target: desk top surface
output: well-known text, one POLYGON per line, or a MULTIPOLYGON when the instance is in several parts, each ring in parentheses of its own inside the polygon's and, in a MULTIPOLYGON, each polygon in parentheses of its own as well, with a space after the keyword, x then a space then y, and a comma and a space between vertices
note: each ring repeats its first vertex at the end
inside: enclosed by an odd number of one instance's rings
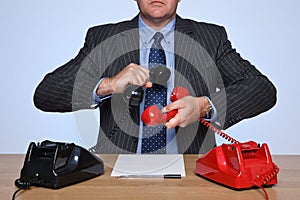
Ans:
MULTIPOLYGON (((181 179, 122 179, 110 176, 113 166, 118 155, 98 155, 105 162, 105 174, 87 181, 56 190, 49 189, 38 187, 33 187, 29 190, 19 192, 16 198, 17 200, 26 199, 34 200, 37 199, 53 199, 57 200, 61 199, 65 200, 70 199, 74 200, 79 199, 170 199, 174 200, 179 199, 231 199, 265 199, 263 191, 259 189, 255 189, 238 191, 221 186, 197 176, 194 172, 195 168, 195 163, 199 155, 184 155, 185 166, 186 172, 186 176, 181 179)), ((279 166, 280 170, 278 177, 278 184, 272 187, 266 189, 270 199, 299 199, 300 195, 300 156, 294 156, 273 156, 273 161, 279 166)), ((20 175, 20 171, 23 165, 24 159, 24 155, 8 155, 0 154, 0 199, 11 199, 14 192, 17 188, 14 186, 14 182, 20 175)))

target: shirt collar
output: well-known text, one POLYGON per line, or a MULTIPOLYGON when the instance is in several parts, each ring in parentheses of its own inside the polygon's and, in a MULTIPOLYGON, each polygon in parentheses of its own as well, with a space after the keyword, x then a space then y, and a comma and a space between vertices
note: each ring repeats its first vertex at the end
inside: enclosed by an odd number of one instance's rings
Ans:
MULTIPOLYGON (((154 35, 157 31, 146 24, 145 23, 139 15, 139 32, 141 40, 143 43, 146 46, 151 43, 151 41, 154 35)), ((166 43, 170 43, 173 39, 173 34, 174 34, 176 18, 172 19, 167 25, 160 30, 160 32, 164 35, 164 39, 163 39, 166 43)))

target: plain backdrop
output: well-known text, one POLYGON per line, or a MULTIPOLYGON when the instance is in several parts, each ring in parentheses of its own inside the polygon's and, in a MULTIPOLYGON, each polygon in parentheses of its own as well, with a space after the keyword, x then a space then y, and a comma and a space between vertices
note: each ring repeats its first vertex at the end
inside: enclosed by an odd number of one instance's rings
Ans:
MULTIPOLYGON (((34 90, 45 74, 52 71, 76 56, 83 43, 87 29, 92 26, 107 23, 112 23, 132 18, 138 14, 136 2, 132 0, 113 0, 109 1, 89 0, 82 1, 76 0, 28 0, 24 1, 18 0, 2 1, 0 3, 0 54, 1 58, 0 79, 1 104, 0 131, 0 153, 25 153, 30 142, 38 142, 48 139, 56 141, 71 142, 87 147, 91 146, 98 133, 97 127, 81 130, 79 120, 83 114, 78 117, 76 113, 47 113, 37 110, 33 104, 33 98, 34 90)), ((179 5, 178 12, 181 17, 218 24, 224 26, 233 45, 242 56, 254 64, 258 69, 269 77, 278 89, 278 102, 273 109, 255 118, 245 120, 225 131, 238 140, 243 141, 253 140, 262 143, 267 142, 272 154, 300 154, 298 119, 300 93, 298 88, 300 33, 300 1, 296 0, 254 0, 250 1, 230 0, 225 1, 215 0, 206 1, 182 0, 179 5)), ((218 138, 219 144, 225 141, 218 138)), ((97 112, 91 115, 97 116, 97 112)))

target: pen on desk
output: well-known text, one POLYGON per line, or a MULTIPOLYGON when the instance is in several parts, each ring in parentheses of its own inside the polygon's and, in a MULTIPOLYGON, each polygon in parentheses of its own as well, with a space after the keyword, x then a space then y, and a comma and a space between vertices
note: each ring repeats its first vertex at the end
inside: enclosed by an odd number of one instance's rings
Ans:
POLYGON ((138 175, 132 174, 134 175, 122 175, 117 177, 120 178, 159 178, 174 179, 179 179, 181 178, 181 174, 171 174, 155 175, 138 175))

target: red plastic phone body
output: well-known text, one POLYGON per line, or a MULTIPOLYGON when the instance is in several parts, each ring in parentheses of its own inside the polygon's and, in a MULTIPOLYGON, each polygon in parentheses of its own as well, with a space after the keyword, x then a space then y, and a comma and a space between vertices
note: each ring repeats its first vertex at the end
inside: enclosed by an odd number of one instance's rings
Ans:
POLYGON ((251 141, 249 142, 234 144, 223 144, 220 146, 216 147, 197 160, 195 172, 200 175, 210 180, 214 181, 232 188, 239 189, 243 189, 250 188, 256 186, 267 186, 277 184, 277 179, 278 167, 273 163, 267 144, 262 144, 260 148, 255 142, 251 141))
MULTIPOLYGON (((273 163, 267 144, 263 144, 260 146, 256 143, 252 141, 241 143, 227 135, 227 134, 216 128, 204 119, 199 119, 203 124, 234 144, 223 144, 220 146, 214 148, 196 161, 196 166, 195 173, 208 179, 229 187, 237 189, 243 189, 255 187, 269 186, 277 184, 277 175, 279 168, 273 163)), ((162 124, 168 121, 177 114, 177 110, 173 110, 167 113, 162 113, 160 109, 157 106, 153 105, 148 107, 142 114, 142 121, 149 126, 155 126, 159 124, 162 124)), ((170 99, 172 102, 190 94, 185 88, 179 86, 173 89, 170 99)))

